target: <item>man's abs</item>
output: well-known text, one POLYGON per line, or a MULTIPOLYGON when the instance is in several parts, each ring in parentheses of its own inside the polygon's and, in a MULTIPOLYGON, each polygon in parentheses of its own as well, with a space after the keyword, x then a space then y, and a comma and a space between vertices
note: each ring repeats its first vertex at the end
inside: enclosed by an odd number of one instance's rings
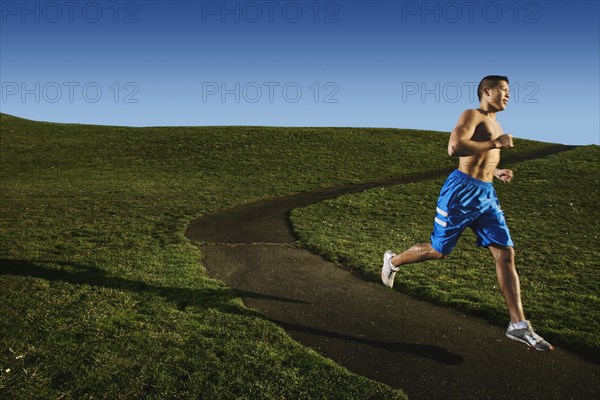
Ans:
POLYGON ((492 182, 494 177, 494 173, 500 161, 500 149, 493 149, 481 154, 463 157, 459 157, 459 164, 458 169, 462 172, 476 179, 486 182, 492 182))

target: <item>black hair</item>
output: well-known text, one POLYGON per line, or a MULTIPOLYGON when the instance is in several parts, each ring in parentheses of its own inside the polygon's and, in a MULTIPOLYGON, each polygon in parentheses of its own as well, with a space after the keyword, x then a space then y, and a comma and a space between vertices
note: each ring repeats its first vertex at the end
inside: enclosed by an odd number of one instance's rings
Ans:
POLYGON ((484 88, 493 88, 497 86, 501 81, 505 81, 508 83, 510 82, 506 76, 494 75, 488 75, 481 80, 478 86, 477 93, 479 101, 481 101, 482 96, 484 88))

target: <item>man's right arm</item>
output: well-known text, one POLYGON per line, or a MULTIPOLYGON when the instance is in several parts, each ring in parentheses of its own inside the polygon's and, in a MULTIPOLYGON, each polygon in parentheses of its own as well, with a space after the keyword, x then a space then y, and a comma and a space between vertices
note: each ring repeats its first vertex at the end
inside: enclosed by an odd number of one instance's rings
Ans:
POLYGON ((472 140, 476 128, 479 121, 479 113, 475 110, 467 110, 462 113, 456 126, 452 132, 448 144, 448 154, 451 156, 469 156, 499 148, 507 148, 512 147, 512 135, 502 135, 495 139, 482 142, 472 140))

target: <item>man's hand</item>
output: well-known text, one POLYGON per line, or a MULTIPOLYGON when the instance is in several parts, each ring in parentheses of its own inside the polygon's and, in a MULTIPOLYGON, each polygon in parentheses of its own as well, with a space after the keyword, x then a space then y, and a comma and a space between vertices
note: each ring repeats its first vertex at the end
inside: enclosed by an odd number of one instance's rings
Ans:
POLYGON ((514 147, 513 140, 513 136, 509 134, 504 134, 499 136, 495 139, 496 145, 497 143, 497 148, 504 149, 508 148, 512 148, 514 147))
POLYGON ((508 183, 512 180, 513 176, 513 171, 508 169, 495 169, 494 176, 502 181, 506 183, 508 183))

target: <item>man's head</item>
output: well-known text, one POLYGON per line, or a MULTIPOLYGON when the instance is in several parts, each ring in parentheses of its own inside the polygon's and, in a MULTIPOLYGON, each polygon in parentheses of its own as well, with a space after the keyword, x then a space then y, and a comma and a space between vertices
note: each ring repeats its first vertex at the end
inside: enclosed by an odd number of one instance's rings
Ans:
POLYGON ((494 75, 490 75, 485 77, 480 81, 477 92, 480 103, 484 101, 497 110, 501 111, 505 109, 510 96, 509 81, 506 76, 494 75))

